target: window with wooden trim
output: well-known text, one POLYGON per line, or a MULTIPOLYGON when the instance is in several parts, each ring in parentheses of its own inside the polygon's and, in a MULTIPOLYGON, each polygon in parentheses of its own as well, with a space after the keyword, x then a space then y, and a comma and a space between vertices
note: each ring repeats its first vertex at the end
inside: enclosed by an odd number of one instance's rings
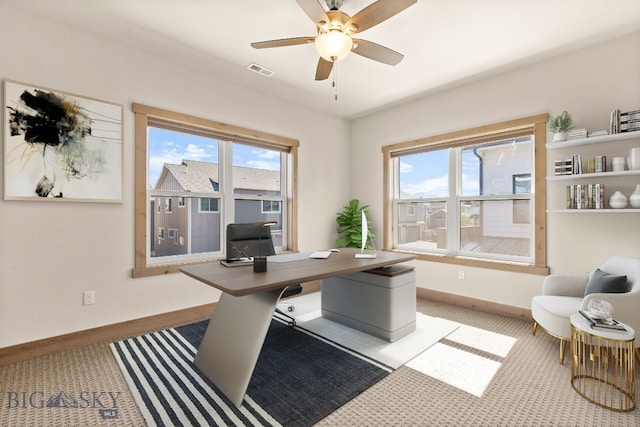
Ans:
POLYGON ((545 233, 546 226, 545 203, 545 143, 547 114, 534 116, 383 147, 385 183, 384 245, 386 249, 417 253, 418 258, 512 270, 519 270, 543 274, 547 271, 545 233))
POLYGON ((287 138, 142 105, 134 103, 133 110, 136 116, 136 203, 135 244, 136 256, 133 276, 138 277, 177 271, 180 265, 223 257, 226 225, 230 223, 246 223, 275 220, 276 224, 270 227, 277 251, 297 250, 295 222, 296 208, 296 172, 298 141, 287 138), (172 231, 174 245, 168 245, 163 242, 165 228, 172 231), (264 205, 280 207, 277 211, 264 211, 264 205), (174 205, 185 209, 173 209, 174 205))

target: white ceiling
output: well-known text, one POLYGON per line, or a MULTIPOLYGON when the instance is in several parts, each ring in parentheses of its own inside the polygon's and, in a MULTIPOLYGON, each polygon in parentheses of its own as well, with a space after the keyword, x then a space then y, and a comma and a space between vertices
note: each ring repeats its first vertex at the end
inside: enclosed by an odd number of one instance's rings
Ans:
MULTIPOLYGON (((314 78, 318 57, 313 44, 257 50, 250 47, 250 42, 301 36, 315 36, 315 25, 293 0, 16 0, 15 5, 120 42, 189 64, 223 78, 346 118, 354 118, 416 97, 485 77, 585 46, 640 30, 640 0, 422 0, 377 26, 361 33, 357 37, 381 44, 405 55, 404 60, 395 67, 383 64, 352 54, 337 64, 338 100, 335 102, 331 79, 317 83, 314 78), (275 72, 269 79, 245 69, 252 61, 275 72)), ((352 16, 374 0, 345 0, 343 11, 352 16)))

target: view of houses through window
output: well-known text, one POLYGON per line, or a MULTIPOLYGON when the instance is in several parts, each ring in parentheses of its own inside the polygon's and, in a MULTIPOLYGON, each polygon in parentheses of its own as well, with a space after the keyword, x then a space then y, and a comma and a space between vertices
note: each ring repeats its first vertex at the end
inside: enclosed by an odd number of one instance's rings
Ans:
POLYGON ((297 160, 299 141, 291 138, 186 114, 135 103, 131 107, 135 115, 135 264, 132 274, 134 278, 178 272, 181 266, 189 263, 212 260, 226 256, 226 226, 232 223, 255 223, 268 222, 276 251, 297 251, 297 226, 295 220, 297 209, 297 160))
MULTIPOLYGON (((543 116, 536 116, 486 128, 474 129, 383 147, 388 164, 389 186, 387 190, 392 203, 384 215, 389 215, 389 234, 385 236, 385 247, 427 255, 456 257, 460 260, 469 259, 504 262, 530 266, 545 266, 545 253, 539 249, 541 236, 536 233, 536 221, 540 229, 544 227, 544 215, 536 219, 536 205, 544 207, 544 192, 537 194, 534 188, 536 165, 544 171, 544 150, 536 149, 536 138, 544 129, 543 116)), ((538 138, 545 144, 543 136, 538 138)))
POLYGON ((396 157, 399 188, 396 206, 397 210, 397 248, 423 252, 452 252, 477 256, 517 260, 530 262, 532 254, 531 242, 532 228, 531 221, 522 219, 531 217, 531 202, 532 136, 474 145, 423 152, 396 157))
POLYGON ((167 257, 191 256, 221 252, 225 246, 223 240, 224 224, 232 222, 240 223, 266 221, 276 221, 271 228, 275 246, 282 246, 283 209, 283 195, 281 171, 284 154, 278 151, 231 141, 227 141, 184 131, 148 126, 148 154, 149 212, 155 213, 149 217, 150 237, 149 246, 151 258, 160 259, 167 257), (155 205, 164 206, 164 209, 156 209, 155 205))

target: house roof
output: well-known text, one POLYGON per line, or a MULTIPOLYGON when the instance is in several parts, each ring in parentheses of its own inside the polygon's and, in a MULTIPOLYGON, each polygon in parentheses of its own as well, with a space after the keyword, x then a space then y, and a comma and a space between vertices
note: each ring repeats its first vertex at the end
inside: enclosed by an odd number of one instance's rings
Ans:
MULTIPOLYGON (((191 160, 183 160, 181 164, 164 164, 162 172, 155 189, 161 189, 166 180, 168 173, 172 175, 180 186, 183 191, 198 192, 216 192, 219 181, 219 163, 202 162, 191 160)), ((280 172, 272 170, 252 168, 240 166, 233 166, 233 181, 236 189, 249 190, 255 190, 280 191, 280 172)))

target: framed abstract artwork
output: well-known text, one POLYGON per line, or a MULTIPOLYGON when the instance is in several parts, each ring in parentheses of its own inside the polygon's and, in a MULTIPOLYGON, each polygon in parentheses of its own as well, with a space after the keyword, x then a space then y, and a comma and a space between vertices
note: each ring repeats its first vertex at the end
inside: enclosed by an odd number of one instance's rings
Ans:
POLYGON ((112 103, 12 81, 5 79, 4 92, 5 100, 4 165, 4 200, 44 200, 122 203, 123 185, 123 106, 112 103))

